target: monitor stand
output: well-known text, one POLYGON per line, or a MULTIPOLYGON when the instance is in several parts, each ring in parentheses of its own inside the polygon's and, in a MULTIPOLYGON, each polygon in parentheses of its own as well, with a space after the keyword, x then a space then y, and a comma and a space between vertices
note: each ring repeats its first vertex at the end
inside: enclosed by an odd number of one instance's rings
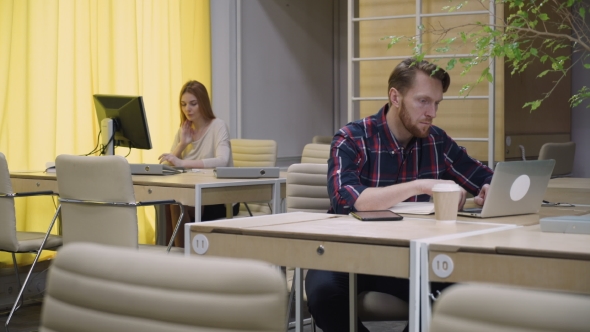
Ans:
POLYGON ((101 139, 103 147, 104 147, 103 152, 104 155, 114 155, 114 131, 115 131, 113 119, 106 118, 101 121, 101 139))

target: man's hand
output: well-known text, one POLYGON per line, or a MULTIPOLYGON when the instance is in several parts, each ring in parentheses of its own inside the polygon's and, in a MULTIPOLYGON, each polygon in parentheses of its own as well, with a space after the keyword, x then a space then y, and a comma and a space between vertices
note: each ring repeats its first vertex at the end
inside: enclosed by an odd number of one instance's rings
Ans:
MULTIPOLYGON (((450 180, 423 179, 401 183, 385 187, 379 187, 367 188, 360 194, 355 203, 355 208, 359 211, 378 210, 389 209, 394 205, 405 200, 409 197, 422 194, 433 195, 432 188, 437 184, 445 183, 450 184, 455 184, 455 182, 450 180)), ((458 209, 462 209, 466 198, 466 192, 461 187, 461 197, 458 205, 458 209)))
POLYGON ((477 205, 482 206, 483 206, 487 195, 487 192, 489 188, 489 184, 485 184, 481 189, 479 193, 475 198, 474 196, 474 201, 477 205))
POLYGON ((455 182, 450 180, 425 179, 420 179, 422 180, 416 180, 415 182, 419 183, 420 187, 420 191, 422 194, 426 194, 432 196, 433 196, 433 192, 432 191, 433 187, 437 184, 455 184, 455 182))
POLYGON ((466 201, 467 192, 462 188, 460 188, 461 194, 460 201, 459 199, 458 211, 461 211, 463 208, 466 201))
MULTIPOLYGON (((418 180, 421 181, 422 192, 431 196, 433 195, 432 190, 432 189, 436 184, 445 183, 455 184, 455 182, 450 180, 439 180, 431 179, 433 180, 426 179, 422 180, 418 180)), ((458 211, 462 210, 464 205, 466 201, 466 197, 467 193, 464 189, 460 187, 460 197, 458 205, 458 211)))

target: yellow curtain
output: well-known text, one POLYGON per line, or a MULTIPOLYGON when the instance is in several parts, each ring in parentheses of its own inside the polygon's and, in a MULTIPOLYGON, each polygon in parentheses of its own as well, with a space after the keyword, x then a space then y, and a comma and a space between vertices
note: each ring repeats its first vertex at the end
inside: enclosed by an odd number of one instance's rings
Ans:
MULTIPOLYGON (((46 162, 53 161, 58 154, 87 154, 95 147, 99 130, 92 98, 93 94, 143 95, 153 147, 152 150, 132 150, 127 158, 132 163, 156 163, 158 155, 169 150, 179 123, 178 92, 187 79, 197 79, 209 87, 211 82, 209 0, 0 0, 0 150, 6 155, 11 171, 26 170, 43 170, 46 162)), ((46 197, 17 200, 18 230, 45 231, 55 209, 55 201, 46 197)), ((154 242, 153 207, 139 212, 140 243, 154 242)), ((11 264, 10 256, 4 253, 0 258, 0 265, 11 264)), ((125 155, 130 151, 120 147, 115 153, 125 155)), ((31 262, 32 256, 23 258, 23 263, 31 262)))

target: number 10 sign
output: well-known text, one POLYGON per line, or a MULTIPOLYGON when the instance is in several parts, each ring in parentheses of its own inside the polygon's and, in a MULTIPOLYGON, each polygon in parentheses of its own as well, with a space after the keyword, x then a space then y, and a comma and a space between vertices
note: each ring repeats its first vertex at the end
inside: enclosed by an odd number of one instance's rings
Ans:
POLYGON ((454 266, 452 259, 448 256, 443 254, 439 254, 435 256, 432 262, 432 269, 435 275, 441 278, 447 278, 453 272, 454 266))

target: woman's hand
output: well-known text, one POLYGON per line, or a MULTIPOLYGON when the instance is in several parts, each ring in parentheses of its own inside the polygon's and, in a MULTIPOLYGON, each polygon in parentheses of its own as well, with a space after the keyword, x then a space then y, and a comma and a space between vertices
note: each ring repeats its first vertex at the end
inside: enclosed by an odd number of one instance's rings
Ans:
POLYGON ((183 167, 183 164, 184 160, 177 157, 173 154, 169 153, 165 153, 163 154, 158 157, 160 164, 164 163, 168 163, 172 165, 172 166, 183 167))
POLYGON ((192 143, 195 132, 193 128, 192 127, 192 122, 187 120, 185 120, 182 124, 180 128, 180 142, 185 146, 191 143, 192 143))

